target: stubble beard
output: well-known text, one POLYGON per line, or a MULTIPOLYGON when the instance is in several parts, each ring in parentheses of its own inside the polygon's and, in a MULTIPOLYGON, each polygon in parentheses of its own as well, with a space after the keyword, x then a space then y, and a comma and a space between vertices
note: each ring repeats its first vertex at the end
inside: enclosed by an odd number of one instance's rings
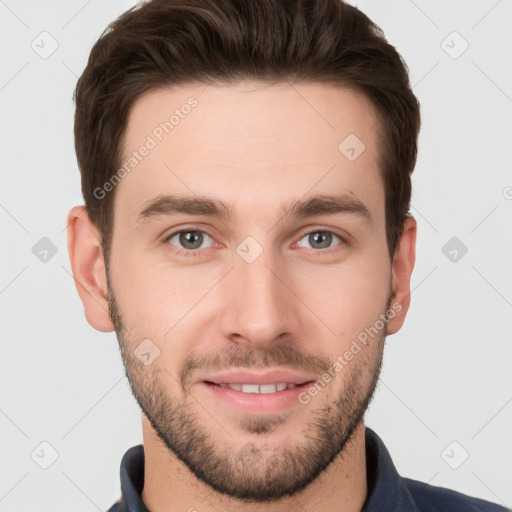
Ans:
MULTIPOLYGON (((133 347, 135 340, 128 339, 116 300, 109 286, 108 300, 110 315, 115 326, 127 377, 134 397, 160 439, 174 456, 184 463, 196 478, 219 493, 246 502, 268 502, 296 494, 317 478, 336 458, 341 456, 352 435, 363 419, 366 411, 373 398, 381 370, 386 328, 370 343, 377 344, 373 358, 357 355, 330 383, 345 379, 338 395, 328 403, 324 403, 327 391, 322 391, 306 405, 299 404, 287 413, 262 416, 241 415, 237 428, 252 438, 256 435, 260 437, 254 441, 237 441, 232 422, 228 425, 221 425, 220 415, 208 410, 208 404, 199 404, 183 387, 179 396, 170 396, 169 389, 163 382, 173 382, 158 365, 144 366, 128 347, 133 347), (288 416, 298 422, 303 415, 310 416, 303 431, 304 441, 294 443, 292 438, 287 444, 278 446, 259 440, 272 437, 272 431, 287 421, 288 416), (199 415, 207 415, 211 428, 207 427, 199 415)), ((361 352, 372 350, 366 346, 361 352)))

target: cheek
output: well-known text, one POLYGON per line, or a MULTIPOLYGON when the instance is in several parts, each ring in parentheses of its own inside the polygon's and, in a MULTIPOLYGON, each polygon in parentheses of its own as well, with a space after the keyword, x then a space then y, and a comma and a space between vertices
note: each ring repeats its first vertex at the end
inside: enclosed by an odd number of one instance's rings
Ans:
POLYGON ((202 268, 192 265, 179 268, 161 260, 139 258, 132 256, 121 261, 117 260, 114 279, 116 296, 123 314, 123 323, 134 335, 152 338, 168 345, 173 334, 193 319, 197 320, 194 313, 204 307, 205 301, 202 300, 222 274, 222 269, 202 268))
POLYGON ((390 291, 391 267, 384 258, 366 258, 362 255, 353 258, 345 264, 323 268, 319 267, 315 268, 313 279, 311 271, 302 274, 308 278, 297 277, 298 289, 298 294, 317 316, 334 331, 338 343, 345 342, 347 338, 357 335, 361 330, 373 324, 386 307, 390 291))
MULTIPOLYGON (((112 272, 116 295, 130 339, 149 338, 178 354, 182 349, 178 341, 185 328, 188 336, 195 337, 194 329, 212 328, 211 321, 224 313, 218 309, 220 303, 230 307, 225 298, 226 289, 222 286, 215 286, 226 272, 225 266, 220 263, 173 266, 161 258, 148 258, 132 249, 116 253, 126 255, 123 259, 117 258, 112 272), (223 296, 217 296, 223 290, 223 296)), ((334 265, 303 263, 283 269, 283 279, 289 283, 294 292, 307 308, 295 304, 295 299, 291 299, 290 307, 298 307, 295 313, 303 317, 301 324, 306 331, 320 329, 330 341, 324 350, 341 353, 361 331, 374 324, 378 317, 384 310, 389 294, 391 264, 372 247, 358 252, 346 260, 334 265), (321 327, 321 323, 327 325, 332 332, 321 327)), ((313 333, 296 333, 300 337, 313 333)))

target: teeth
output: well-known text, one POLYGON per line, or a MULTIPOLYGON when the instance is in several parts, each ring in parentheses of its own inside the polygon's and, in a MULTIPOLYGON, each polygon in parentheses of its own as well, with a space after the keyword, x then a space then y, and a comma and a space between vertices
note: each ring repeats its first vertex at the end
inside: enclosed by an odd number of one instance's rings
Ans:
POLYGON ((287 383, 267 384, 263 385, 251 384, 224 384, 218 384, 222 387, 228 387, 232 389, 237 391, 241 391, 245 393, 273 393, 286 390, 284 389, 291 389, 296 387, 296 385, 292 383, 288 384, 287 383))
POLYGON ((262 393, 275 393, 277 390, 277 386, 274 384, 266 384, 268 385, 263 385, 259 386, 259 392, 262 393))
POLYGON ((257 384, 242 384, 241 387, 241 391, 245 393, 258 393, 260 392, 259 387, 257 384))

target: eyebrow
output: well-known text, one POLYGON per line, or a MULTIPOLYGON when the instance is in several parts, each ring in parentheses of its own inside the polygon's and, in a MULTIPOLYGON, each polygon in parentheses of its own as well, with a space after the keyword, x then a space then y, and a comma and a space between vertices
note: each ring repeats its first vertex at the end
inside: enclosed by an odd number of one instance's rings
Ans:
MULTIPOLYGON (((202 215, 214 217, 226 221, 231 221, 237 218, 233 205, 229 205, 220 200, 200 195, 189 196, 179 195, 161 195, 146 202, 142 211, 138 214, 136 224, 156 217, 169 216, 177 214, 202 215)), ((345 214, 358 217, 371 224, 373 220, 368 207, 359 200, 347 194, 333 195, 322 195, 313 196, 303 200, 293 200, 283 206, 280 212, 282 218, 302 218, 327 215, 345 214)))

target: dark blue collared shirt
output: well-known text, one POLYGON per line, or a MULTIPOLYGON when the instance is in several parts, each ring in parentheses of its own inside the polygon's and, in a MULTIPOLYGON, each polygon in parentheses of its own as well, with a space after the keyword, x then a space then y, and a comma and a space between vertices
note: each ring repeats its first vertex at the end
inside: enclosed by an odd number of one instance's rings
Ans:
MULTIPOLYGON (((511 512, 511 510, 493 503, 476 498, 445 488, 434 486, 418 481, 401 477, 398 473, 382 440, 371 428, 365 427, 366 454, 368 491, 367 497, 361 512, 511 512)), ((138 445, 129 449, 123 457, 120 470, 122 497, 107 512, 150 512, 141 499, 141 494, 144 484, 144 454, 143 445, 138 445)))

